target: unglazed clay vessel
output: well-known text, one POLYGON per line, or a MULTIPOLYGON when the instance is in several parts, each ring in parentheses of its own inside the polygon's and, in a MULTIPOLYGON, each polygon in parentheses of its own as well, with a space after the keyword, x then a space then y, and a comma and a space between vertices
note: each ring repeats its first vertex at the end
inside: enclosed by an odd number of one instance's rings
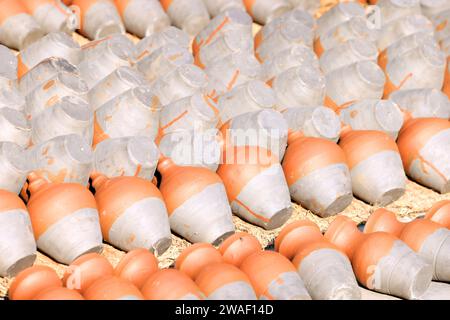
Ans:
POLYGON ((160 1, 163 8, 166 12, 170 19, 173 25, 181 29, 190 35, 195 36, 199 32, 206 26, 207 26, 210 20, 209 14, 207 8, 202 0, 192 0, 188 1, 184 0, 164 0, 160 1))
POLYGON ((289 144, 282 165, 292 198, 297 202, 307 209, 322 217, 326 217, 334 215, 342 211, 351 203, 353 198, 350 172, 346 162, 345 152, 335 143, 322 138, 306 137, 297 132, 289 134, 289 144))
POLYGON ((224 263, 214 263, 205 267, 198 275, 196 279, 196 283, 200 289, 205 295, 208 300, 256 300, 257 298, 255 292, 247 275, 242 271, 233 265, 224 263))
POLYGON ((433 280, 450 282, 450 230, 435 222, 425 219, 417 219, 408 223, 399 222, 394 213, 384 209, 379 209, 372 213, 365 226, 364 233, 370 233, 379 231, 391 233, 396 236, 408 245, 433 267, 433 280))
POLYGON ((195 280, 199 274, 207 265, 217 263, 223 262, 223 258, 219 251, 212 246, 211 244, 207 243, 196 243, 185 249, 182 252, 178 257, 175 263, 175 268, 188 275, 191 279, 195 280))
POLYGON ((146 300, 200 300, 204 299, 204 295, 200 290, 193 280, 183 273, 175 269, 164 269, 155 273, 148 278, 141 290, 146 300))
POLYGON ((337 247, 325 240, 317 225, 310 221, 306 220, 301 220, 290 224, 283 228, 281 232, 275 241, 275 250, 277 251, 293 262, 294 266, 301 277, 310 295, 313 299, 326 300, 359 300, 361 297, 360 291, 353 273, 350 261, 344 253, 340 251, 337 247))
POLYGON ((115 269, 115 275, 128 281, 132 283, 140 290, 150 276, 158 271, 158 261, 152 253, 145 249, 135 249, 130 251, 122 258, 118 264, 115 269))
POLYGON ((292 5, 286 0, 278 0, 274 1, 268 0, 245 0, 243 1, 248 13, 252 16, 255 21, 263 25, 273 19, 290 10, 292 5))
POLYGON ((279 161, 268 149, 257 147, 246 146, 230 148, 224 151, 223 156, 224 161, 219 167, 217 173, 224 182, 226 188, 229 201, 233 212, 242 218, 267 230, 271 230, 279 227, 287 221, 292 214, 289 190, 279 161))
POLYGON ((84 296, 86 300, 143 300, 144 298, 140 291, 132 283, 120 278, 112 276, 106 276, 97 280, 84 292, 84 296))
POLYGON ((450 155, 448 151, 450 150, 450 123, 448 120, 435 118, 425 118, 423 119, 415 119, 408 121, 400 132, 397 143, 402 159, 405 170, 409 177, 423 185, 432 188, 441 193, 445 193, 450 192, 450 155))
POLYGON ((229 236, 234 233, 235 229, 232 219, 231 210, 227 200, 225 188, 219 176, 213 172, 205 168, 197 167, 183 167, 175 165, 168 157, 161 160, 158 166, 158 170, 162 176, 162 180, 160 189, 167 207, 171 229, 175 232, 193 243, 200 242, 205 242, 218 244, 229 236))
POLYGON ((244 232, 236 233, 228 238, 220 245, 219 250, 223 257, 224 262, 240 267, 243 261, 249 256, 254 253, 262 250, 261 244, 256 237, 248 233, 244 232))
POLYGON ((342 133, 339 145, 344 151, 346 156, 352 179, 352 184, 353 194, 357 197, 371 204, 375 204, 381 206, 386 205, 398 199, 404 194, 406 185, 406 178, 401 161, 400 155, 395 141, 384 132, 367 130, 357 131, 348 130, 342 133))
POLYGON ((435 204, 426 212, 425 219, 427 219, 437 223, 447 228, 450 228, 450 200, 445 200, 438 202, 435 204))
POLYGON ((64 3, 65 1, 61 1, 55 2, 51 0, 32 0, 30 1, 25 1, 24 3, 30 13, 43 28, 48 33, 60 31, 71 35, 78 26, 79 23, 78 18, 75 13, 64 3))
POLYGON ((32 266, 36 258, 36 245, 29 215, 24 203, 17 195, 8 191, 0 189, 0 276, 5 277, 12 277, 24 269, 32 266))
POLYGON ((48 183, 43 178, 39 178, 36 174, 32 173, 28 177, 31 196, 27 206, 30 216, 38 248, 60 263, 69 264, 78 257, 86 253, 93 252, 100 252, 102 249, 102 237, 99 220, 99 217, 94 197, 87 188, 79 184, 71 183, 48 183))
POLYGON ((95 198, 100 218, 100 222, 102 229, 103 238, 108 242, 124 251, 128 251, 139 248, 145 248, 159 255, 165 252, 171 246, 171 236, 167 210, 162 197, 161 193, 151 181, 136 177, 117 177, 109 179, 102 175, 92 174, 92 184, 96 191, 95 198))
POLYGON ((11 142, 0 142, 0 189, 18 194, 21 190, 25 182, 30 169, 30 165, 27 160, 26 153, 27 151, 16 144, 11 142))
POLYGON ((34 298, 44 290, 49 288, 58 287, 62 287, 62 283, 55 271, 49 267, 45 266, 33 266, 22 271, 16 276, 9 289, 8 294, 9 299, 14 300, 30 300, 34 298))
POLYGON ((260 251, 251 255, 245 259, 239 268, 246 273, 250 280, 255 290, 258 299, 263 300, 312 300, 303 282, 292 263, 280 253, 268 251, 260 251))
POLYGON ((343 2, 338 4, 334 6, 320 17, 317 21, 317 26, 316 35, 320 35, 338 25, 344 22, 349 20, 353 17, 361 17, 365 16, 364 8, 359 3, 355 2, 343 2))
POLYGON ((109 261, 104 257, 97 253, 88 253, 79 257, 72 262, 67 269, 63 277, 64 286, 70 289, 79 291, 82 294, 97 280, 105 276, 112 276, 114 272, 113 268, 109 261))
POLYGON ((32 299, 35 300, 66 300, 64 301, 71 300, 85 300, 83 296, 81 294, 74 290, 69 289, 62 287, 54 287, 43 290, 37 296, 32 299))
POLYGON ((352 263, 353 269, 358 280, 361 284, 367 288, 378 292, 392 295, 406 299, 413 299, 421 296, 431 284, 432 274, 432 266, 429 264, 402 241, 394 235, 384 232, 377 232, 370 234, 365 234, 359 231, 355 223, 350 218, 343 216, 339 216, 332 223, 325 234, 325 238, 334 244, 347 254, 352 263))

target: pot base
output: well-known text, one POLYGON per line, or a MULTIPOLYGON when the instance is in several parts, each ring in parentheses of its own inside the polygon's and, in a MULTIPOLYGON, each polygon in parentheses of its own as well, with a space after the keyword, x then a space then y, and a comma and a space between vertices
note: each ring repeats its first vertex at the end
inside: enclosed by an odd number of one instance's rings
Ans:
POLYGON ((36 254, 32 254, 22 258, 8 268, 7 272, 7 276, 9 277, 13 277, 23 270, 33 265, 36 259, 36 254))
POLYGON ((332 216, 333 216, 341 212, 350 205, 353 199, 353 195, 351 194, 347 194, 337 198, 337 199, 328 206, 321 216, 322 218, 326 218, 332 216))
POLYGON ((388 191, 383 194, 378 198, 374 204, 375 205, 383 207, 395 201, 401 197, 405 193, 405 189, 401 188, 397 188, 388 191))
POLYGON ((162 238, 155 243, 153 248, 152 249, 155 255, 158 256, 162 255, 164 252, 168 250, 172 243, 172 239, 170 238, 162 238))
POLYGON ((231 232, 227 232, 223 234, 214 241, 212 243, 213 246, 217 246, 219 245, 229 237, 233 235, 235 232, 233 231, 229 231, 231 232))
POLYGON ((281 210, 274 214, 270 220, 265 227, 266 230, 272 230, 280 227, 289 219, 292 214, 292 209, 293 208, 289 207, 281 210))

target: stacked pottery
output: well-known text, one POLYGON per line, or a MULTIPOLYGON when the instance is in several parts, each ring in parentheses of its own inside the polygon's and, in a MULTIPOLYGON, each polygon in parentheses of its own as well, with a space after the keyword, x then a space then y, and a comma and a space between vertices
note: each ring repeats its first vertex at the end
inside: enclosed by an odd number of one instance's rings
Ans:
POLYGON ((367 288, 378 292, 392 295, 407 299, 412 299, 420 297, 430 286, 433 272, 431 265, 425 260, 414 252, 411 248, 395 236, 385 232, 377 232, 369 234, 361 233, 354 222, 347 217, 343 216, 339 216, 332 223, 325 234, 325 238, 342 250, 348 257, 351 261, 356 277, 361 284, 367 288))
POLYGON ((432 266, 433 270, 433 280, 444 281, 448 282, 450 278, 450 270, 448 266, 450 258, 449 250, 450 242, 450 231, 445 227, 427 219, 419 219, 406 223, 399 222, 394 213, 384 209, 379 209, 372 213, 365 226, 364 233, 383 232, 391 233, 403 241, 420 256, 432 266))
POLYGON ((336 246, 325 240, 318 227, 312 222, 306 220, 302 220, 290 224, 285 227, 275 241, 275 250, 291 261, 293 258, 293 263, 299 274, 303 280, 307 290, 313 299, 328 300, 360 299, 361 295, 349 260, 345 254, 339 250, 336 246))

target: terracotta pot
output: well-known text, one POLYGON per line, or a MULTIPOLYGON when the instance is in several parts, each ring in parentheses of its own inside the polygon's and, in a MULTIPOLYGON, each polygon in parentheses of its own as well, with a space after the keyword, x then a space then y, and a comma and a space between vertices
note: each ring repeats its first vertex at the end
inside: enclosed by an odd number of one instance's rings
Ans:
POLYGON ((81 294, 76 291, 61 287, 52 287, 54 288, 49 288, 40 292, 33 300, 85 300, 81 294))
POLYGON ((258 23, 263 25, 273 19, 290 10, 292 7, 289 1, 281 0, 272 1, 264 0, 243 0, 244 4, 248 13, 253 17, 254 21, 258 23))
POLYGON ((93 252, 100 252, 102 249, 102 238, 98 213, 94 197, 87 188, 79 184, 71 183, 49 183, 33 174, 28 177, 31 196, 27 206, 30 216, 38 248, 57 261, 61 263, 70 264, 78 257, 86 253, 93 252))
POLYGON ((431 207, 426 213, 425 218, 426 219, 436 222, 447 228, 450 228, 450 201, 448 200, 444 200, 439 202, 438 202, 431 207))
POLYGON ((85 291, 84 296, 86 300, 143 300, 144 298, 139 290, 131 283, 123 279, 117 277, 111 276, 106 276, 97 280, 85 291))
POLYGON ((207 26, 210 20, 208 11, 203 1, 201 0, 192 0, 188 2, 181 0, 163 0, 160 1, 163 8, 166 12, 170 18, 173 25, 181 29, 187 33, 191 36, 195 36, 199 32, 205 27, 207 26))
POLYGON ((102 175, 92 174, 92 185, 96 189, 95 198, 100 215, 100 222, 104 239, 113 245, 125 251, 128 251, 139 248, 144 248, 153 251, 160 255, 166 251, 171 245, 171 238, 170 229, 167 212, 161 193, 151 181, 136 177, 117 177, 109 179, 102 175))
POLYGON ((0 276, 5 277, 12 277, 24 269, 32 266, 36 258, 36 246, 29 214, 22 200, 15 194, 5 190, 0 190, 0 196, 1 200, 0 205, 0 276))
POLYGON ((199 274, 206 266, 210 264, 223 262, 223 258, 218 250, 214 248, 211 244, 207 243, 197 243, 183 250, 181 254, 178 257, 175 263, 175 268, 181 271, 187 275, 192 279, 195 280, 199 274))
POLYGON ((412 299, 421 296, 427 289, 431 283, 432 275, 432 267, 422 258, 418 255, 402 241, 393 235, 385 232, 377 232, 370 234, 365 234, 359 231, 356 225, 350 218, 343 216, 339 216, 334 220, 325 234, 325 238, 327 239, 347 254, 352 263, 353 269, 358 280, 362 285, 371 290, 396 296, 406 299, 412 299))
POLYGON ((297 272, 304 281, 306 288, 313 299, 328 300, 340 300, 355 299, 359 300, 361 296, 350 262, 346 255, 342 252, 334 245, 325 240, 317 225, 310 221, 306 220, 301 220, 290 224, 283 228, 281 232, 275 241, 275 250, 292 260, 297 272))
POLYGON ((62 283, 55 271, 49 267, 43 266, 33 266, 22 271, 16 276, 9 289, 8 294, 9 299, 14 300, 29 300, 33 299, 45 289, 56 287, 62 287, 62 283))
POLYGON ((76 290, 83 294, 95 281, 105 276, 112 276, 114 273, 113 267, 107 259, 97 253, 89 253, 81 256, 75 260, 70 264, 63 277, 64 285, 69 289, 76 290))
POLYGON ((31 169, 27 158, 27 151, 14 143, 10 142, 0 142, 0 189, 18 194, 25 184, 27 175, 31 169))
POLYGON ((415 119, 408 121, 400 132, 397 143, 407 175, 416 181, 439 192, 444 193, 450 192, 450 156, 448 152, 450 145, 450 122, 444 119, 430 118, 425 118, 421 119, 415 119))
POLYGON ((256 237, 248 233, 244 232, 236 233, 228 238, 220 245, 219 250, 223 257, 224 262, 240 267, 243 261, 249 256, 254 253, 262 250, 261 244, 256 237))
POLYGON ((360 4, 356 2, 340 2, 334 6, 320 17, 317 21, 316 35, 320 35, 340 24, 351 19, 353 17, 361 16, 360 17, 366 16, 365 15, 364 9, 360 4))
POLYGON ((226 192, 223 184, 218 175, 205 168, 197 167, 183 167, 175 165, 170 159, 166 158, 158 164, 158 170, 162 176, 162 180, 160 188, 168 210, 171 229, 191 242, 206 242, 215 244, 219 243, 229 236, 234 233, 234 225, 232 219, 231 211, 226 196, 226 192))
POLYGON ((200 300, 205 297, 193 280, 183 273, 174 269, 163 269, 153 274, 145 283, 141 290, 146 300, 200 300))
POLYGON ((404 194, 406 185, 406 179, 397 146, 394 140, 385 133, 378 131, 350 131, 343 132, 339 145, 345 152, 352 179, 353 194, 359 198, 369 203, 382 206, 391 203, 399 198, 404 194))
POLYGON ((393 234, 403 241, 429 264, 433 267, 433 280, 450 282, 450 271, 448 267, 450 260, 450 230, 439 224, 426 219, 418 219, 405 223, 398 221, 394 213, 384 209, 377 209, 369 218, 364 229, 364 233, 369 233, 381 231, 393 234))
POLYGON ((247 274, 255 290, 258 299, 269 300, 312 300, 303 282, 292 263, 287 258, 276 252, 264 251, 260 251, 251 255, 245 259, 240 268, 243 271, 247 274))
POLYGON ((322 138, 308 137, 296 137, 293 133, 289 139, 289 144, 282 164, 292 199, 293 199, 307 209, 322 217, 326 217, 334 215, 342 211, 351 203, 353 198, 350 172, 346 162, 346 157, 343 151, 336 143, 322 138))
POLYGON ((141 289, 147 280, 150 276, 158 271, 158 261, 152 253, 145 249, 134 249, 126 254, 120 261, 115 270, 115 275, 128 281, 135 285, 137 288, 141 289))
POLYGON ((245 146, 229 148, 223 152, 223 164, 220 165, 217 173, 224 182, 226 188, 229 201, 233 212, 240 217, 250 222, 266 229, 271 230, 279 227, 287 221, 292 214, 289 190, 280 164, 278 160, 269 150, 258 147, 245 146))
POLYGON ((199 273, 196 279, 196 283, 200 289, 206 296, 208 300, 256 300, 256 295, 248 277, 243 271, 232 265, 224 263, 215 263, 207 266, 199 273))

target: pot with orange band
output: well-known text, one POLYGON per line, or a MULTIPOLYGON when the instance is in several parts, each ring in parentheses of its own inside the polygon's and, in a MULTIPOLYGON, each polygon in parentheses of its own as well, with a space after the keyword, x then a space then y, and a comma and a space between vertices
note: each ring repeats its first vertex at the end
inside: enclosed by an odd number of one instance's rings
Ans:
POLYGON ((249 278, 254 288, 258 299, 263 300, 312 300, 307 291, 303 282, 292 263, 286 258, 278 252, 264 251, 260 251, 251 255, 244 260, 240 268, 249 278))
POLYGON ((263 25, 269 22, 273 19, 292 9, 292 7, 288 0, 243 0, 244 4, 248 13, 252 16, 254 21, 262 25, 263 25))
POLYGON ((340 2, 335 5, 329 10, 322 15, 317 19, 317 23, 316 36, 320 36, 327 31, 346 21, 347 21, 354 17, 365 17, 365 12, 363 7, 361 4, 351 1, 353 2, 340 2))
POLYGON ((386 133, 378 131, 355 131, 349 130, 342 133, 339 145, 345 153, 352 178, 352 184, 353 194, 357 197, 371 204, 386 205, 398 199, 404 194, 406 185, 406 177, 403 168, 398 148, 393 139, 389 137, 386 133))
POLYGON ((207 26, 210 20, 209 14, 207 8, 202 0, 160 0, 161 4, 163 8, 166 12, 175 26, 181 29, 187 33, 191 36, 195 36, 199 32, 205 27, 207 26))
POLYGON ((33 17, 27 13, 27 9, 21 1, 1 0, 0 3, 0 43, 1 43, 13 49, 22 50, 45 35, 44 31, 33 17))
POLYGON ((22 2, 25 6, 29 14, 31 14, 42 27, 46 33, 55 32, 63 32, 70 34, 78 28, 79 24, 78 18, 75 13, 60 1, 48 0, 27 0, 22 2))
POLYGON ((435 37, 440 44, 449 34, 450 28, 449 22, 450 24, 450 6, 447 4, 443 4, 440 12, 436 13, 433 17, 429 17, 431 21, 432 20, 435 31, 434 30, 435 37))
POLYGON ((121 278, 113 276, 106 276, 97 280, 85 291, 84 296, 86 300, 144 300, 143 296, 139 289, 130 282, 121 278))
POLYGON ((426 213, 425 218, 426 219, 430 220, 450 229, 450 200, 442 200, 433 205, 426 213))
POLYGON ((159 1, 157 0, 114 0, 116 6, 121 16, 127 31, 141 38, 162 30, 169 26, 170 26, 170 20, 164 11, 159 1))
POLYGON ((204 2, 208 10, 208 11, 212 17, 215 17, 221 13, 229 11, 233 9, 239 9, 240 11, 244 11, 245 9, 244 5, 242 1, 243 0, 206 0, 204 2))
POLYGON ((223 257, 224 262, 235 265, 238 268, 246 258, 254 253, 262 250, 261 244, 256 237, 248 233, 244 232, 239 232, 229 237, 220 245, 219 250, 223 257))
POLYGON ((31 129, 31 125, 23 113, 23 110, 19 111, 8 107, 0 107, 0 126, 2 127, 2 131, 0 133, 0 141, 13 143, 23 148, 29 147, 30 143, 31 129))
POLYGON ((200 300, 204 299, 204 295, 193 280, 183 273, 175 269, 162 269, 150 276, 145 283, 141 290, 146 300, 200 300))
POLYGON ((358 300, 362 297, 358 286, 349 260, 345 254, 332 244, 325 240, 317 225, 310 221, 306 220, 301 220, 292 223, 283 228, 281 232, 275 241, 275 250, 289 259, 293 259, 293 263, 298 273, 302 278, 309 293, 313 299, 324 300, 358 300))
POLYGON ((124 251, 128 251, 139 248, 145 248, 160 255, 166 251, 171 245, 171 239, 170 228, 167 214, 167 210, 160 192, 151 181, 136 177, 117 177, 109 179, 102 175, 92 174, 92 184, 96 191, 95 196, 98 209, 100 213, 100 222, 104 239, 108 242, 124 251))
POLYGON ((414 119, 407 122, 400 133, 397 143, 407 175, 416 181, 441 193, 446 193, 450 191, 450 164, 448 151, 450 146, 450 123, 448 120, 435 118, 425 118, 421 119, 414 119))
POLYGON ((31 169, 32 169, 27 158, 27 151, 23 148, 11 142, 0 142, 0 189, 14 193, 19 194, 26 181, 26 177, 31 169))
POLYGON ((450 230, 439 224, 427 219, 418 219, 405 223, 398 221, 394 213, 384 209, 378 209, 371 215, 364 228, 365 233, 371 233, 380 231, 390 233, 396 236, 405 243, 428 263, 432 266, 433 274, 433 280, 449 282, 450 278, 450 271, 449 267, 450 257, 450 230))
POLYGON ((262 227, 267 230, 271 230, 281 226, 288 220, 292 213, 289 191, 279 160, 268 150, 262 147, 248 146, 240 146, 226 149, 223 153, 223 162, 219 167, 217 172, 223 181, 227 192, 229 202, 234 213, 249 222, 262 227))
POLYGON ((48 183, 43 179, 34 174, 30 174, 28 178, 31 196, 27 206, 30 216, 38 248, 60 263, 69 264, 78 257, 83 254, 89 252, 100 252, 102 249, 102 237, 101 233, 98 213, 94 197, 87 188, 79 184, 73 183, 48 183))
POLYGON ((385 232, 377 232, 370 234, 365 234, 359 231, 356 224, 350 218, 343 216, 339 216, 332 223, 325 234, 325 238, 342 250, 348 256, 352 263, 353 269, 359 282, 368 289, 406 299, 412 299, 420 297, 430 286, 433 272, 430 264, 417 254, 402 241, 395 236, 385 232))
POLYGON ((205 242, 218 244, 230 235, 234 233, 235 229, 232 220, 231 210, 227 200, 225 188, 219 176, 213 172, 205 168, 197 167, 184 167, 175 165, 172 160, 168 158, 163 158, 158 165, 158 170, 162 176, 162 182, 160 188, 168 210, 171 229, 189 241, 194 243, 199 242, 205 242))
POLYGON ((125 33, 125 28, 123 24, 119 13, 113 1, 114 0, 73 0, 71 8, 79 15, 80 23, 79 29, 82 34, 91 40, 95 40, 100 39, 112 34, 119 33, 125 33))
POLYGON ((376 4, 379 8, 382 21, 382 25, 387 24, 402 17, 407 16, 413 14, 421 14, 421 5, 419 0, 377 0, 376 4))
POLYGON ((443 11, 450 9, 450 4, 445 0, 422 0, 421 2, 421 6, 422 14, 430 18, 443 11))
POLYGON ((20 272, 11 284, 8 291, 8 298, 11 300, 29 300, 33 299, 46 289, 53 288, 62 288, 62 282, 54 270, 47 266, 32 266, 20 272))
POLYGON ((158 261, 154 255, 146 249, 141 248, 130 251, 121 259, 119 263, 116 267, 114 273, 119 277, 129 281, 135 285, 138 289, 142 288, 149 277, 158 272, 158 261))

